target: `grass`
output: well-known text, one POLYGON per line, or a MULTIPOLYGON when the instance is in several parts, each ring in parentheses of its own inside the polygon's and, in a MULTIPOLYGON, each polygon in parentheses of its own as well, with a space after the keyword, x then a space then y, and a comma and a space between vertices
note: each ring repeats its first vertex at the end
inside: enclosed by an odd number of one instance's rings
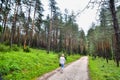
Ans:
MULTIPOLYGON (((58 54, 57 54, 50 52, 50 54, 47 54, 45 50, 31 49, 29 50, 32 52, 27 53, 22 51, 24 50, 20 49, 18 50, 20 51, 12 51, 4 52, 0 52, 0 73, 2 76, 3 80, 33 80, 38 77, 57 68, 59 67, 58 61, 59 62, 58 58, 58 54)), ((67 56, 67 63, 69 63, 81 57, 79 56, 81 55, 75 55, 73 56, 67 56)))
POLYGON ((109 63, 105 62, 107 61, 102 58, 98 58, 94 59, 91 57, 89 59, 89 72, 91 80, 120 80, 120 68, 116 66, 115 62, 113 60, 109 60, 109 63))

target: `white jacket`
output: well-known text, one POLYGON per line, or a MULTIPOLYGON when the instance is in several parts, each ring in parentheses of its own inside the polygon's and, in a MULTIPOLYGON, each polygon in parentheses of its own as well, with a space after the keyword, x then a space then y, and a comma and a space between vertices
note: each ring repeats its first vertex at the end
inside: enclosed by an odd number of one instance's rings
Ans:
POLYGON ((65 57, 60 57, 60 61, 59 59, 60 64, 64 64, 65 62, 65 57))

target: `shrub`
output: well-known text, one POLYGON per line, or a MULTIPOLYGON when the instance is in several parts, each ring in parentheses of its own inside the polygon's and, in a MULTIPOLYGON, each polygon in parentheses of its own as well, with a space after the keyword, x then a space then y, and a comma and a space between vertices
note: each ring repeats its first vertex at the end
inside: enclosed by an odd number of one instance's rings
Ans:
POLYGON ((7 48, 5 45, 0 44, 0 52, 8 52, 10 50, 8 46, 7 48))
POLYGON ((28 47, 27 46, 24 50, 24 52, 30 52, 30 48, 28 47))
POLYGON ((7 46, 11 44, 10 43, 8 40, 6 42, 5 40, 3 44, 7 46))
POLYGON ((12 46, 12 50, 17 51, 19 51, 19 47, 15 44, 12 46))

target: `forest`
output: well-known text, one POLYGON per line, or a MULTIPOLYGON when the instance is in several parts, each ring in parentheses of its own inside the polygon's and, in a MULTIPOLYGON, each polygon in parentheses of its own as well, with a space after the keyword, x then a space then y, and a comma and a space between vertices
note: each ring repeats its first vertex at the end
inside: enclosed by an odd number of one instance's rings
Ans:
MULTIPOLYGON (((30 48, 36 49, 45 50, 48 55, 51 55, 51 51, 58 54, 59 53, 66 53, 64 54, 69 56, 78 55, 85 55, 92 56, 95 60, 98 57, 105 59, 108 64, 110 59, 115 61, 117 67, 119 67, 120 57, 120 29, 119 25, 120 21, 120 1, 118 0, 89 0, 87 7, 85 7, 83 11, 84 11, 92 5, 93 8, 97 3, 99 5, 98 9, 99 19, 99 24, 91 23, 91 27, 88 31, 87 35, 85 35, 85 33, 83 29, 79 29, 79 27, 76 21, 76 17, 77 15, 78 17, 79 13, 77 14, 73 11, 69 12, 66 8, 62 14, 58 5, 59 3, 56 2, 56 0, 49 0, 48 4, 49 8, 49 12, 48 15, 44 14, 44 4, 40 1, 42 0, 0 0, 0 54, 3 55, 8 52, 12 49, 17 52, 19 53, 18 48, 22 47, 23 52, 30 52, 30 48), (9 46, 9 48, 8 48, 4 46, 9 46)), ((2 56, 0 56, 0 60, 3 60, 2 56)), ((4 75, 8 73, 4 74, 4 70, 3 72, 3 76, 4 75)), ((2 71, 3 70, 0 70, 1 73, 2 71)))
POLYGON ((57 8, 57 3, 53 0, 51 0, 49 1, 50 15, 47 15, 45 19, 43 19, 41 18, 45 15, 43 13, 44 9, 43 5, 40 0, 31 0, 33 1, 25 0, 20 0, 16 1, 12 0, 4 1, 5 0, 1 1, 2 5, 1 6, 1 43, 4 42, 10 43, 10 47, 12 47, 12 44, 23 45, 25 50, 27 46, 31 47, 35 47, 45 49, 49 52, 51 50, 59 52, 62 51, 67 51, 68 54, 72 53, 72 51, 77 52, 77 51, 80 52, 79 48, 80 46, 80 44, 77 43, 81 43, 81 50, 82 51, 85 44, 84 40, 85 38, 84 32, 85 31, 81 30, 79 32, 77 23, 75 21, 75 17, 74 12, 70 12, 72 13, 69 15, 67 9, 65 9, 65 13, 63 14, 60 13, 60 10, 58 6, 57 8), (13 6, 14 6, 14 8, 10 7, 13 6), (34 16, 31 16, 32 15, 34 16))

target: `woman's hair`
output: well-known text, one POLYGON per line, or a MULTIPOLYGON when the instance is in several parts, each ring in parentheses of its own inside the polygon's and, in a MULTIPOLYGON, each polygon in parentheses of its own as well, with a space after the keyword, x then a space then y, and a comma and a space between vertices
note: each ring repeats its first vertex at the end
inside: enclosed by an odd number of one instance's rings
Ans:
POLYGON ((64 54, 60 55, 63 56, 64 56, 64 54))

